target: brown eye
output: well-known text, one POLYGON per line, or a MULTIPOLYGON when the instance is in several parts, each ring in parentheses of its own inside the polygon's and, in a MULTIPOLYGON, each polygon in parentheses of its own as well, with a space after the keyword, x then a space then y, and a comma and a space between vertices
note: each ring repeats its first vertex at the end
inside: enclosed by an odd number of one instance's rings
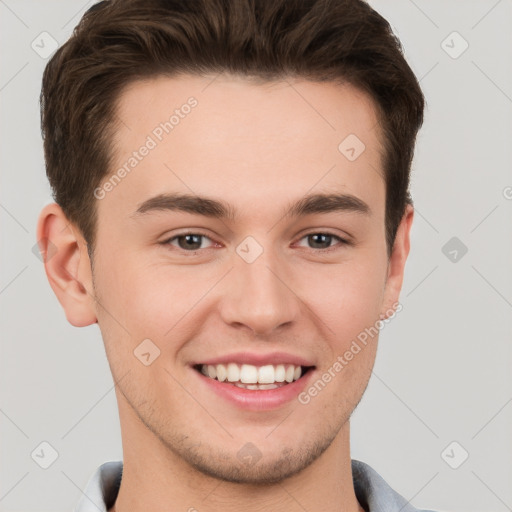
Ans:
POLYGON ((349 242, 338 236, 330 233, 319 232, 315 233, 311 233, 304 236, 301 240, 307 240, 307 247, 311 249, 327 250, 336 248, 336 245, 348 245, 349 242), (335 245, 332 243, 337 241, 339 243, 335 245))
POLYGON ((209 248, 203 246, 204 239, 212 240, 207 236, 200 233, 184 233, 175 236, 161 243, 164 245, 171 245, 181 250, 190 252, 195 251, 202 249, 209 248))
POLYGON ((330 247, 333 239, 333 237, 328 234, 318 233, 316 234, 312 234, 307 237, 310 242, 312 243, 312 247, 315 248, 321 248, 321 249, 330 247), (323 247, 326 243, 328 247, 323 247))

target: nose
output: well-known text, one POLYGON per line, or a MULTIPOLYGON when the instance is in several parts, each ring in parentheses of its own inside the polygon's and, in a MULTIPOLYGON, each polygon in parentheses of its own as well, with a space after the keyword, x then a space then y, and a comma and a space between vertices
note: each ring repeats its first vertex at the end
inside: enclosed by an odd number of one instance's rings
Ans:
POLYGON ((224 295, 220 304, 220 314, 225 323, 233 327, 250 329, 256 335, 269 335, 278 329, 291 324, 297 319, 300 313, 300 300, 294 291, 291 277, 279 263, 272 252, 265 250, 254 262, 248 263, 235 254, 234 268, 229 274, 229 283, 224 290, 224 295))

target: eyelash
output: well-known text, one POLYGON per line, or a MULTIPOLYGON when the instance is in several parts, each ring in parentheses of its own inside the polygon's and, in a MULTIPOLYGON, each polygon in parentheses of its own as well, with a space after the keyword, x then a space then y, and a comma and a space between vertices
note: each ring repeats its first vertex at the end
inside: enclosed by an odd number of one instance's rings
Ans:
MULTIPOLYGON (((324 254, 341 249, 341 247, 353 245, 351 242, 339 236, 327 231, 316 231, 305 234, 299 240, 299 241, 310 236, 319 234, 326 235, 338 240, 339 244, 326 248, 321 249, 309 248, 308 249, 314 252, 324 254)), ((199 231, 191 231, 187 232, 181 233, 161 242, 161 245, 167 246, 179 238, 189 235, 197 235, 208 239, 214 242, 207 234, 199 231)), ((175 249, 191 256, 195 255, 200 251, 211 249, 211 247, 203 249, 187 250, 173 246, 175 249)))

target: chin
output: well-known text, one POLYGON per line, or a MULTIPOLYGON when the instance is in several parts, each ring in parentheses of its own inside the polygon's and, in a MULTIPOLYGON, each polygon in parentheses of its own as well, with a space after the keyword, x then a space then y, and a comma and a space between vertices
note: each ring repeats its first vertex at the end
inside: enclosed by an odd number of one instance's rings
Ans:
POLYGON ((325 452, 334 439, 335 435, 331 438, 325 437, 315 440, 310 440, 308 444, 299 441, 300 446, 294 448, 281 446, 280 451, 273 450, 268 453, 260 451, 255 444, 248 442, 240 449, 232 453, 226 453, 211 445, 206 449, 191 449, 179 455, 193 468, 204 475, 227 482, 254 485, 266 485, 279 483, 303 471, 325 452))

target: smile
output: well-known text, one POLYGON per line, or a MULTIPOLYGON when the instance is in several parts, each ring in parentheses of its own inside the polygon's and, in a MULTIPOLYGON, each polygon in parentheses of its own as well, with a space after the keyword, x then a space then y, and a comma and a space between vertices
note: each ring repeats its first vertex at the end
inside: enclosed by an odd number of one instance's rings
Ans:
POLYGON ((258 366, 247 364, 228 363, 228 364, 207 365, 205 364, 195 366, 196 370, 200 371, 203 375, 212 379, 222 382, 230 383, 238 387, 247 389, 258 390, 275 389, 298 380, 311 367, 303 367, 299 365, 287 364, 283 364, 258 366))
POLYGON ((252 364, 229 362, 223 362, 214 364, 196 364, 192 366, 194 372, 205 385, 207 389, 238 408, 256 411, 273 410, 281 407, 295 400, 300 392, 306 387, 311 377, 315 372, 315 366, 305 366, 289 363, 266 364, 258 366, 252 364))

